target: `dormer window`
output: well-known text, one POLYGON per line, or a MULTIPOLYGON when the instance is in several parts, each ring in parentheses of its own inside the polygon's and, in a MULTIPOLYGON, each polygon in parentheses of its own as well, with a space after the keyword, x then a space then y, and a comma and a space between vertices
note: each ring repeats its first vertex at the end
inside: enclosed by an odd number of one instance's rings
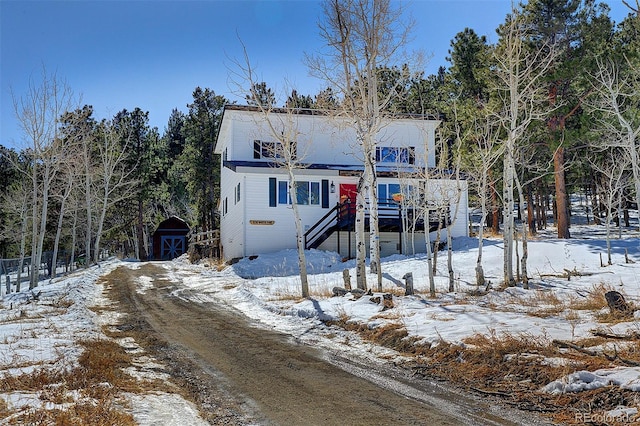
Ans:
POLYGON ((378 146, 380 147, 376 147, 376 162, 381 163, 412 164, 415 164, 415 147, 382 147, 378 146))

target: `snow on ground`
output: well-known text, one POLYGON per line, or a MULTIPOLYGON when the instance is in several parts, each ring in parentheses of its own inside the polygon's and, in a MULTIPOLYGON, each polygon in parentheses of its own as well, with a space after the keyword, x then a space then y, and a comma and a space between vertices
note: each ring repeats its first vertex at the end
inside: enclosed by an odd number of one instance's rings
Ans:
MULTIPOLYGON (((425 255, 411 257, 396 255, 383 260, 383 289, 394 294, 394 308, 387 311, 368 297, 356 299, 350 294, 332 298, 332 287, 343 286, 343 269, 349 269, 355 287, 355 261, 342 262, 339 254, 314 250, 307 252, 311 298, 302 300, 295 251, 289 250, 242 260, 221 270, 203 264, 191 265, 183 258, 163 263, 168 278, 185 284, 174 292, 176 296, 200 302, 212 301, 227 303, 263 325, 288 333, 300 341, 358 352, 362 356, 387 359, 396 355, 390 350, 373 347, 352 334, 322 327, 321 320, 346 317, 375 326, 389 322, 402 323, 411 335, 433 345, 441 341, 460 342, 475 334, 498 335, 508 333, 571 341, 590 336, 594 329, 620 334, 640 332, 640 315, 614 325, 604 325, 596 321, 594 314, 576 310, 572 316, 561 310, 557 315, 527 315, 555 308, 553 300, 574 304, 586 299, 598 286, 618 290, 632 304, 640 307, 640 237, 633 231, 613 241, 613 266, 601 267, 601 257, 606 260, 606 245, 600 228, 593 226, 572 226, 573 240, 558 240, 548 236, 529 242, 528 274, 532 278, 530 291, 517 287, 497 291, 502 274, 502 241, 495 239, 485 239, 483 258, 486 278, 493 282, 493 288, 487 295, 473 295, 478 241, 473 238, 459 238, 454 241, 455 292, 449 293, 445 251, 439 254, 436 280, 437 298, 429 298, 425 255), (417 295, 404 297, 404 274, 412 271, 417 295), (628 255, 638 263, 625 263, 625 249, 628 255), (569 281, 566 271, 573 272, 569 281)), ((5 296, 0 311, 0 375, 32 371, 40 365, 64 367, 75 362, 80 353, 76 340, 102 336, 100 325, 111 321, 87 308, 105 304, 97 278, 119 266, 135 268, 140 264, 114 260, 41 286, 40 302, 29 303, 29 291, 5 296)), ((177 395, 166 393, 129 395, 134 417, 142 425, 179 423, 179 419, 190 419, 189 424, 199 423, 196 409, 177 395)), ((613 385, 636 391, 640 391, 640 368, 622 367, 595 371, 577 371, 551 382, 541 390, 551 393, 573 392, 613 385)), ((10 407, 38 404, 37 396, 16 393, 0 395, 10 407)), ((149 281, 142 278, 139 292, 151 291, 149 281)), ((368 275, 368 285, 374 286, 376 276, 368 275)), ((141 364, 157 362, 151 359, 142 359, 141 364)), ((120 342, 131 347, 136 342, 120 342)), ((142 374, 134 369, 131 374, 142 374)))
MULTIPOLYGON (((598 234, 594 240, 584 238, 594 234, 593 227, 573 227, 572 231, 577 238, 572 240, 544 239, 529 242, 529 261, 530 291, 517 287, 491 292, 485 296, 472 296, 478 247, 477 238, 459 238, 454 241, 455 292, 449 294, 446 252, 440 252, 436 279, 437 299, 430 299, 425 255, 410 257, 396 255, 383 260, 383 289, 401 295, 404 290, 403 275, 412 271, 417 296, 394 298, 395 308, 384 313, 382 306, 365 297, 356 300, 349 294, 343 297, 329 297, 334 286, 343 286, 342 270, 349 267, 354 287, 355 261, 340 263, 335 253, 316 251, 306 252, 309 265, 320 265, 319 272, 309 277, 311 298, 306 300, 297 297, 300 293, 300 282, 297 272, 295 251, 288 251, 259 256, 256 260, 243 259, 222 274, 246 277, 236 288, 220 287, 220 273, 203 272, 203 279, 196 284, 203 294, 213 293, 253 318, 291 332, 292 325, 281 325, 274 313, 298 319, 321 320, 344 317, 376 326, 388 321, 402 323, 410 334, 434 345, 441 341, 456 343, 475 334, 496 335, 507 333, 513 335, 523 334, 567 341, 571 341, 590 336, 592 331, 598 328, 617 334, 640 333, 640 311, 632 320, 605 327, 595 321, 593 315, 578 311, 571 315, 526 315, 546 309, 555 309, 554 303, 547 305, 544 299, 581 302, 600 285, 621 292, 630 303, 640 306, 640 241, 637 236, 613 240, 613 266, 600 267, 600 254, 606 259, 605 241, 598 234), (625 264, 625 249, 630 257, 639 263, 625 264), (570 280, 563 276, 567 270, 573 272, 570 280)), ((544 390, 551 392, 574 391, 615 384, 627 389, 640 390, 640 368, 621 368, 614 371, 577 372, 550 384, 544 390)), ((483 262, 486 277, 497 287, 501 280, 503 247, 501 240, 485 240, 483 262)), ((375 286, 376 276, 368 275, 368 287, 375 286)))
MULTIPOLYGON (((27 290, 5 296, 0 305, 0 377, 28 373, 45 368, 58 371, 69 369, 76 365, 82 349, 78 341, 107 338, 101 330, 102 325, 114 323, 114 312, 106 311, 97 314, 88 308, 108 305, 110 301, 102 297, 102 285, 95 285, 99 277, 124 264, 131 268, 140 265, 116 260, 111 260, 86 270, 77 271, 66 277, 40 283, 39 287, 31 291, 27 290), (34 301, 34 296, 39 294, 38 301, 34 301)), ((133 416, 140 425, 206 425, 197 412, 197 408, 179 395, 155 392, 146 394, 126 394, 133 416)), ((4 401, 9 411, 30 408, 63 409, 71 403, 55 404, 44 402, 38 392, 20 392, 0 393, 0 400, 4 401)), ((135 365, 127 370, 129 374, 140 379, 169 379, 157 371, 158 362, 144 355, 136 359, 135 365)), ((121 345, 134 354, 139 347, 132 341, 121 341, 121 345)), ((0 424, 6 424, 12 417, 0 418, 0 424)), ((82 399, 81 395, 72 395, 77 401, 82 399)))

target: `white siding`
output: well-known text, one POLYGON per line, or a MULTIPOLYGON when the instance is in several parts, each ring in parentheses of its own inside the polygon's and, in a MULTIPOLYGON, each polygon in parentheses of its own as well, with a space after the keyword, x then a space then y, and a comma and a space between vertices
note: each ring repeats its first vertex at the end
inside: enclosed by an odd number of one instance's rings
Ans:
POLYGON ((245 227, 244 212, 248 200, 245 182, 242 175, 237 174, 228 169, 223 167, 221 170, 221 182, 225 182, 221 187, 220 204, 219 211, 220 217, 221 243, 224 259, 230 259, 244 256, 244 242, 246 230, 245 227), (238 182, 241 186, 240 197, 240 202, 235 203, 235 192, 238 182), (225 198, 227 201, 227 213, 224 212, 225 204, 225 198))
MULTIPOLYGON (((300 114, 294 117, 298 132, 298 153, 301 161, 314 164, 362 165, 360 152, 353 128, 345 126, 346 120, 338 121, 325 116, 300 114)), ((257 112, 228 109, 225 113, 222 127, 216 146, 216 152, 222 154, 226 147, 229 160, 244 161, 254 161, 253 150, 253 140, 273 141, 270 131, 261 114, 257 112)), ((427 152, 429 168, 435 166, 435 130, 440 122, 434 120, 402 119, 386 124, 377 137, 379 146, 400 147, 415 147, 417 164, 423 164, 427 152)), ((274 114, 272 119, 276 124, 280 119, 287 120, 286 114, 274 114)))
MULTIPOLYGON (((277 178, 278 182, 287 181, 287 177, 281 170, 273 169, 257 174, 247 174, 247 198, 252 201, 247 207, 246 212, 247 234, 251 238, 247 238, 245 255, 250 255, 277 251, 283 249, 296 248, 296 238, 293 212, 290 205, 283 205, 279 204, 275 207, 269 207, 269 178, 277 178), (274 221, 273 225, 265 225, 264 222, 274 221), (261 224, 252 225, 251 220, 261 224)), ((329 193, 329 208, 323 208, 319 205, 299 205, 298 207, 304 231, 314 224, 335 206, 338 201, 337 189, 335 193, 329 193)), ((324 179, 335 181, 327 176, 305 173, 301 170, 297 180, 320 182, 324 179)))

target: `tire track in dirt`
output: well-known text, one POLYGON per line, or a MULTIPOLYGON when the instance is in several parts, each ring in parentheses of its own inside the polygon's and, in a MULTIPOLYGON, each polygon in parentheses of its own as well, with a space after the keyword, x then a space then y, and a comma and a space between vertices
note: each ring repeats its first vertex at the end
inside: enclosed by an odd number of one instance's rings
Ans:
MULTIPOLYGON (((448 402, 426 385, 418 387, 403 381, 403 386, 411 389, 403 395, 390 389, 392 385, 385 386, 384 372, 375 372, 375 380, 347 372, 350 363, 343 363, 343 369, 322 359, 330 359, 318 349, 293 342, 289 336, 269 330, 252 326, 247 318, 227 307, 209 303, 197 303, 172 296, 172 291, 181 288, 180 284, 166 279, 166 269, 154 263, 146 263, 135 269, 121 267, 105 277, 111 288, 111 297, 119 301, 122 309, 129 313, 129 320, 147 324, 143 328, 156 339, 167 342, 160 358, 192 388, 190 392, 203 409, 205 418, 214 424, 335 425, 460 425, 464 424, 509 425, 523 424, 522 420, 512 421, 492 416, 482 405, 472 406, 454 394, 448 402), (151 278, 151 287, 140 294, 137 283, 142 276, 151 278), (209 411, 212 407, 229 417, 220 423, 216 414, 209 411)), ((400 383, 389 376, 389 383, 400 383)), ((354 365, 354 371, 363 367, 354 365)))

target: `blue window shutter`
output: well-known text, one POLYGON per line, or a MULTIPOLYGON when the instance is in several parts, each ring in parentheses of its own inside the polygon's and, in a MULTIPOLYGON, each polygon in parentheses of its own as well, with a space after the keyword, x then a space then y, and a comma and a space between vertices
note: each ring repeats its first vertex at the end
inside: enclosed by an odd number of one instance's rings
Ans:
POLYGON ((277 205, 277 200, 276 187, 277 181, 276 183, 276 178, 269 178, 269 207, 276 207, 277 205))
POLYGON ((321 182, 321 207, 324 208, 328 208, 329 206, 329 181, 325 179, 324 178, 321 182))
POLYGON ((261 144, 259 140, 254 140, 253 154, 253 158, 256 159, 260 159, 261 157, 261 144))

